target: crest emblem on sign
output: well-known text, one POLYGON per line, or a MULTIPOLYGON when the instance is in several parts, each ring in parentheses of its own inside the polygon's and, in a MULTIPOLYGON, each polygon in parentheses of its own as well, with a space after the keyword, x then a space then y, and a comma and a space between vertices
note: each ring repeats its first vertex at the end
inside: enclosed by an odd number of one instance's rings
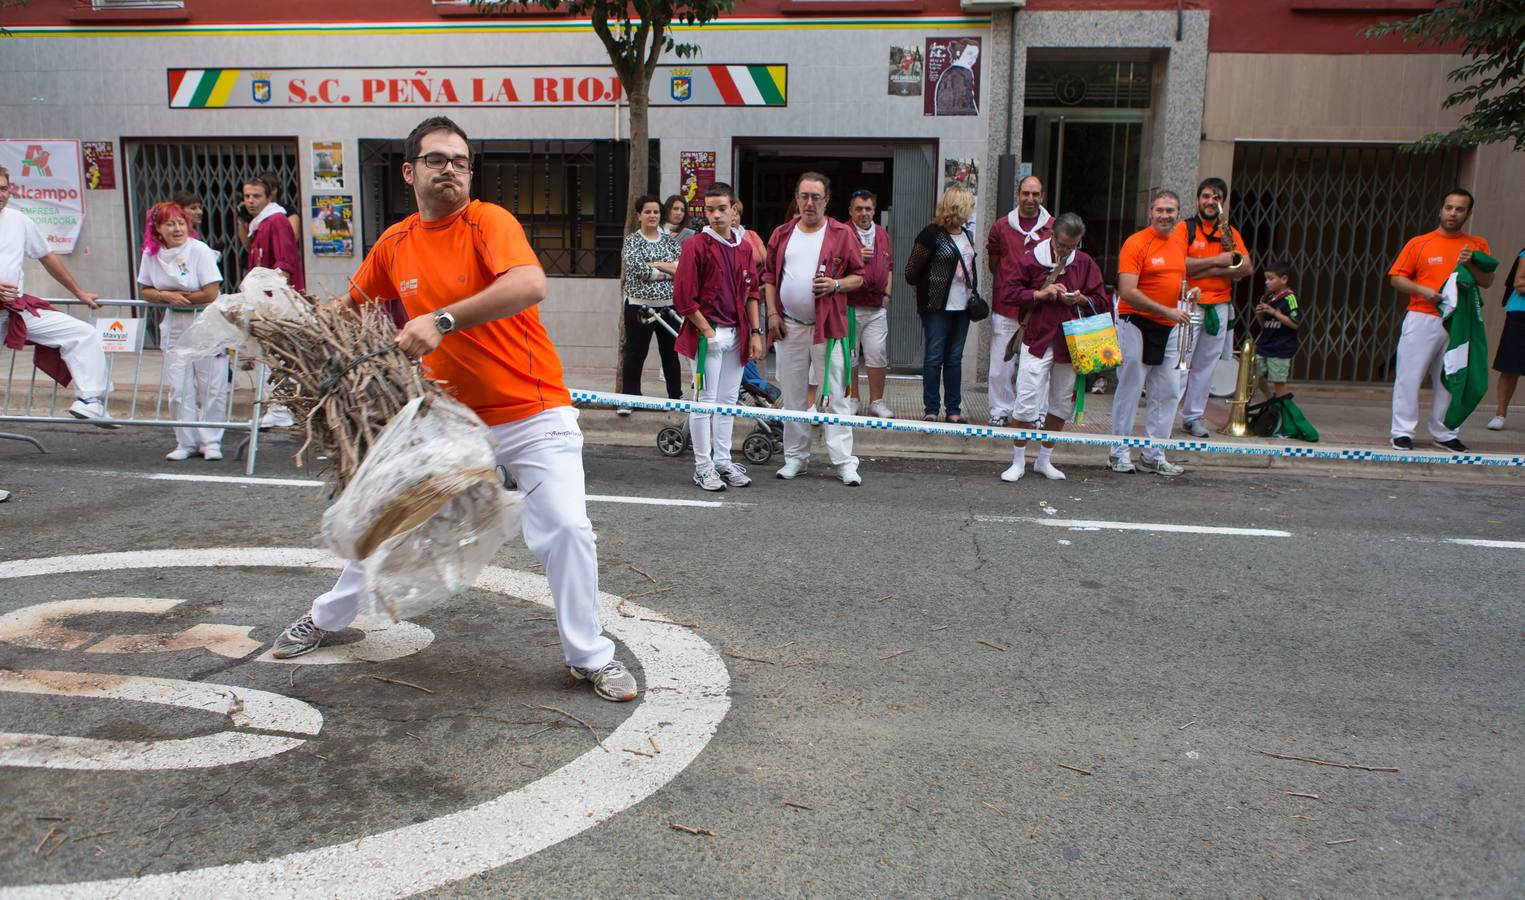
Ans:
POLYGON ((670 91, 673 101, 684 102, 690 100, 692 96, 692 78, 689 69, 677 69, 671 77, 671 86, 670 91))
POLYGON ((270 102, 272 95, 272 90, 269 72, 255 72, 251 85, 251 94, 254 102, 262 104, 270 102))

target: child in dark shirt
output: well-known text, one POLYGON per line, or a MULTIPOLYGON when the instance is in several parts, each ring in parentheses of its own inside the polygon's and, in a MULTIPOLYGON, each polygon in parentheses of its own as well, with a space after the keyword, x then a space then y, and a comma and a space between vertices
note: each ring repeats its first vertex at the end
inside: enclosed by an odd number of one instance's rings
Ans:
POLYGON ((1258 388, 1270 395, 1281 396, 1289 393, 1287 384, 1291 361, 1297 351, 1302 314, 1296 296, 1290 288, 1291 266, 1283 261, 1272 261, 1264 266, 1265 293, 1255 307, 1260 324, 1260 333, 1255 346, 1258 388))

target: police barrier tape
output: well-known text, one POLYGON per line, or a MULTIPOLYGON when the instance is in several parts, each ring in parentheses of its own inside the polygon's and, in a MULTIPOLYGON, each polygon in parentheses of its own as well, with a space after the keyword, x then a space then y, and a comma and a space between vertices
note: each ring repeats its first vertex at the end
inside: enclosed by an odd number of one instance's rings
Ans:
MULTIPOLYGON (((223 420, 204 421, 175 419, 168 416, 168 387, 161 351, 148 351, 147 324, 155 318, 154 310, 167 311, 177 307, 138 300, 99 299, 99 310, 90 310, 87 322, 97 330, 101 321, 137 322, 136 347, 129 351, 105 352, 109 386, 106 401, 109 415, 113 405, 120 411, 121 401, 111 403, 112 396, 130 395, 125 416, 98 420, 78 419, 66 411, 75 398, 73 389, 64 389, 29 363, 17 376, 18 363, 24 352, 12 350, 0 374, 0 422, 65 425, 92 427, 99 421, 121 426, 211 428, 247 434, 238 452, 244 454, 245 474, 254 474, 259 444, 258 424, 265 402, 267 368, 261 362, 252 370, 253 394, 247 414, 234 415, 237 397, 236 383, 241 361, 236 351, 228 355, 229 377, 227 415, 223 420), (119 373, 119 358, 130 356, 130 373, 119 373), (113 316, 107 309, 126 311, 113 316)), ((85 306, 80 300, 47 298, 46 302, 60 310, 69 306, 85 306)), ((16 434, 0 434, 0 438, 25 441, 46 452, 37 438, 16 434)), ((28 315, 12 311, 8 315, 28 315)))
POLYGON ((671 412, 715 412, 740 418, 841 425, 869 430, 1011 440, 1016 439, 1095 447, 1153 448, 1170 451, 1300 459, 1510 467, 1525 467, 1525 456, 1475 453, 1408 452, 1385 449, 1197 440, 1155 439, 1144 437, 1085 434, 963 424, 815 413, 752 406, 717 404, 574 389, 570 391, 574 403, 671 412))

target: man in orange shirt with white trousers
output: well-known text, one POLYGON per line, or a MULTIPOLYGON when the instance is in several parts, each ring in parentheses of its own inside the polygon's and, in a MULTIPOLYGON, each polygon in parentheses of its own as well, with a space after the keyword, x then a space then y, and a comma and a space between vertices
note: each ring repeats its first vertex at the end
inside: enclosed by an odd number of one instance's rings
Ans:
MULTIPOLYGON (((400 300, 410 317, 396 338, 399 348, 422 360, 427 374, 440 381, 491 428, 498 450, 497 460, 526 492, 521 522, 526 545, 544 566, 552 594, 563 656, 573 677, 591 683, 597 696, 617 702, 637 697, 636 680, 614 656, 614 643, 603 634, 599 617, 596 543, 587 513, 582 453, 583 440, 558 357, 535 310, 546 294, 546 277, 518 221, 504 208, 469 198, 471 159, 466 133, 447 117, 433 117, 418 125, 408 137, 402 175, 413 188, 419 212, 386 230, 353 277, 353 302, 400 300)), ((363 579, 360 567, 351 562, 332 589, 315 600, 310 611, 279 637, 271 655, 285 659, 314 650, 329 633, 346 627, 357 616, 363 579)))
POLYGON ((1208 437, 1210 432, 1203 421, 1213 375, 1227 345, 1232 344, 1234 312, 1231 293, 1233 284, 1253 272, 1253 265, 1241 234, 1228 223, 1224 205, 1228 187, 1223 179, 1211 176, 1200 183, 1196 200, 1197 214, 1176 226, 1176 233, 1187 246, 1186 266, 1189 286, 1200 290, 1199 304, 1204 321, 1193 326, 1193 338, 1181 405, 1182 428, 1194 437, 1208 437), (1239 254, 1240 264, 1234 267, 1232 256, 1239 254))
POLYGON ((1492 255, 1487 240, 1462 231, 1475 206, 1472 193, 1458 187, 1445 194, 1438 229, 1410 239, 1389 271, 1391 286, 1410 297, 1397 348, 1396 373, 1392 397, 1391 446, 1399 450, 1413 450, 1413 435, 1418 423, 1419 389, 1427 371, 1431 377, 1433 395, 1427 427, 1435 444, 1453 452, 1467 452, 1456 431, 1445 426, 1443 419, 1452 398, 1441 381, 1448 336, 1436 304, 1443 286, 1459 264, 1467 265, 1478 285, 1485 289, 1491 286, 1494 276, 1469 263, 1474 251, 1492 255))

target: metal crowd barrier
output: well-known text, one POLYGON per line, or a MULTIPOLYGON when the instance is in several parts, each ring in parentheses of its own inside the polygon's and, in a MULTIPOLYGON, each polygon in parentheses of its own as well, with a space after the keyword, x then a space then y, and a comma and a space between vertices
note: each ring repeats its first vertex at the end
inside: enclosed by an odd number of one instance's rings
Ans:
POLYGON ((1146 437, 1088 434, 901 419, 887 419, 702 402, 574 389, 569 391, 575 404, 595 406, 614 406, 665 412, 716 412, 741 418, 842 425, 874 431, 887 431, 1007 440, 1050 441, 1061 444, 1098 447, 1122 445, 1134 448, 1155 448, 1172 451, 1261 457, 1525 468, 1525 455, 1411 451, 1407 452, 1374 448, 1252 442, 1211 441, 1196 439, 1153 439, 1146 437))
MULTIPOLYGON (((246 475, 254 474, 259 446, 259 421, 264 411, 267 367, 257 359, 248 371, 236 352, 228 354, 229 399, 226 417, 223 421, 189 421, 169 418, 167 410, 169 394, 162 351, 147 349, 150 310, 168 310, 174 307, 137 300, 99 299, 100 310, 88 310, 88 322, 97 327, 100 320, 138 321, 138 336, 134 349, 106 353, 110 391, 105 399, 110 423, 122 426, 219 428, 244 435, 233 456, 244 461, 246 475), (244 389, 239 384, 245 376, 251 381, 244 389), (113 317, 112 310, 125 311, 113 317)), ((9 356, 0 367, 4 374, 3 393, 0 397, 0 422, 65 425, 94 428, 93 420, 78 419, 67 412, 75 397, 72 388, 62 388, 32 364, 33 346, 29 344, 21 351, 0 347, 9 356)), ((0 438, 27 442, 46 454, 46 446, 38 439, 28 435, 0 432, 0 438)), ((86 306, 79 300, 46 299, 58 310, 86 306)))

